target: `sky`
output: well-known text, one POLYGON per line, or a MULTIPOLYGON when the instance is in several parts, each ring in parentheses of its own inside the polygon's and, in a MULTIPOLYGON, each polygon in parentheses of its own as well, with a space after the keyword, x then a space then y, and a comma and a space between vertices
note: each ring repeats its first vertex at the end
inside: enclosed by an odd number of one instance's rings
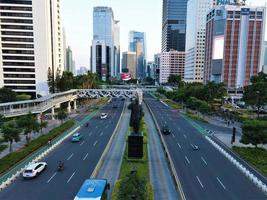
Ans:
MULTIPOLYGON (((73 54, 77 69, 82 66, 89 68, 90 58, 90 47, 92 42, 93 32, 93 7, 98 6, 107 6, 112 7, 115 20, 120 20, 120 34, 121 52, 128 51, 128 35, 130 30, 134 30, 144 32, 146 32, 148 61, 153 60, 153 56, 161 51, 161 35, 162 13, 162 0, 75 0, 62 0, 62 14, 63 22, 66 34, 66 44, 72 47, 73 54)), ((247 0, 248 4, 257 5, 265 5, 266 0, 247 0)))

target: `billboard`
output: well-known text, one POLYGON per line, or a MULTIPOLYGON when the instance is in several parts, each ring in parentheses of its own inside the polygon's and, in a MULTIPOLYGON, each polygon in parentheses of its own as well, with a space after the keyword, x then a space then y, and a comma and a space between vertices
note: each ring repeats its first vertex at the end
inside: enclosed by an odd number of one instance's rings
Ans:
POLYGON ((221 36, 215 36, 213 40, 213 50, 212 55, 213 53, 212 58, 214 60, 218 60, 223 59, 224 55, 224 37, 223 35, 221 36))
POLYGON ((126 81, 132 80, 131 79, 131 74, 127 73, 122 73, 121 76, 121 80, 126 81))

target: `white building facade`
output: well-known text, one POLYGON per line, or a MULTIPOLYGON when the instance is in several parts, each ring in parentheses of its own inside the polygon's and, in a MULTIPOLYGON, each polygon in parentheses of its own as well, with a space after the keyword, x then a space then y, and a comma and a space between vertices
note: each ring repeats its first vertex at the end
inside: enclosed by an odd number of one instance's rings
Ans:
POLYGON ((186 40, 186 44, 185 67, 185 71, 184 80, 187 82, 203 82, 204 69, 205 51, 206 17, 209 10, 215 5, 216 1, 214 0, 189 0, 187 4, 187 19, 186 40))
POLYGON ((119 38, 119 33, 120 31, 119 26, 119 22, 114 20, 114 16, 112 8, 106 7, 95 7, 93 14, 93 39, 91 49, 91 69, 93 73, 97 73, 102 80, 107 80, 113 77, 116 77, 118 70, 117 68, 119 68, 118 63, 120 63, 120 58, 117 57, 120 55, 119 38))
POLYGON ((62 36, 61 9, 60 1, 26 0, 27 1, 0 2, 1 10, 0 9, 1 14, 0 19, 1 31, 0 35, 1 39, 1 48, 0 55, 2 59, 0 61, 0 87, 6 87, 20 93, 30 94, 34 99, 38 94, 43 95, 48 94, 47 75, 49 67, 55 74, 58 68, 63 70, 64 64, 64 56, 62 36))
POLYGON ((185 58, 185 52, 174 51, 171 51, 167 52, 163 52, 161 53, 160 62, 160 69, 159 80, 160 84, 163 84, 168 82, 168 79, 170 75, 180 75, 182 78, 183 80, 184 76, 185 58))

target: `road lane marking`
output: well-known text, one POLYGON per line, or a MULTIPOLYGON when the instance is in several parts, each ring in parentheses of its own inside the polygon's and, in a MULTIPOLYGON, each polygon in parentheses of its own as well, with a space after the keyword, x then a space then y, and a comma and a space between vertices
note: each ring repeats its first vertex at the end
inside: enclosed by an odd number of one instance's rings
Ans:
POLYGON ((197 179, 202 188, 204 188, 204 187, 198 176, 196 176, 197 179))
POLYGON ((206 166, 207 164, 206 160, 202 157, 201 156, 202 161, 205 163, 206 166))
POLYGON ((181 146, 178 142, 177 144, 181 150, 181 146))
POLYGON ((103 134, 103 132, 101 132, 100 135, 101 137, 103 134))
POLYGON ((108 122, 111 124, 111 121, 108 122))
POLYGON ((87 160, 86 159, 88 155, 88 152, 83 159, 83 160, 87 160))
POLYGON ((109 126, 110 125, 106 125, 105 128, 107 129, 109 126))
POLYGON ((96 140, 93 146, 97 146, 95 145, 99 142, 97 141, 96 140))
POLYGON ((67 182, 68 184, 74 175, 75 175, 76 171, 75 171, 68 180, 67 182))
POLYGON ((67 159, 68 162, 72 157, 74 154, 73 152, 67 159))
POLYGON ((187 137, 184 133, 183 135, 186 140, 187 137))
POLYGON ((84 141, 79 145, 81 146, 86 142, 84 141))
POLYGON ((226 188, 219 178, 217 176, 217 179, 220 184, 223 188, 225 191, 226 189, 226 188))
POLYGON ((96 126, 96 130, 98 127, 99 126, 96 126))
POLYGON ((187 157, 186 155, 185 158, 188 163, 189 165, 190 163, 190 162, 188 158, 187 157))
POLYGON ((57 172, 55 172, 50 178, 47 182, 48 183, 56 176, 57 172))
POLYGON ((176 135, 172 134, 172 137, 175 138, 175 136, 176 135))
POLYGON ((91 131, 89 134, 89 138, 92 134, 92 133, 91 131))

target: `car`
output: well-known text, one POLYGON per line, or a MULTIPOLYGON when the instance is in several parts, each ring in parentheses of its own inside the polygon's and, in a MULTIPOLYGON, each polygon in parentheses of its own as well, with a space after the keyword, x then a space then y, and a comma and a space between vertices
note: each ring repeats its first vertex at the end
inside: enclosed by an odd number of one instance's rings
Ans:
POLYGON ((161 130, 162 133, 166 135, 172 134, 171 133, 171 132, 168 126, 166 125, 164 125, 161 130))
POLYGON ((106 114, 108 113, 101 113, 100 119, 101 118, 102 119, 106 119, 108 115, 106 114))
POLYGON ((193 150, 199 150, 199 147, 197 145, 191 144, 193 150))
POLYGON ((78 132, 73 135, 72 136, 71 141, 73 142, 77 142, 81 141, 82 137, 82 135, 78 132))
POLYGON ((195 150, 199 150, 199 147, 196 145, 191 144, 192 149, 195 150))
POLYGON ((119 108, 118 107, 115 103, 112 108, 115 109, 119 108))
POLYGON ((35 177, 42 172, 42 171, 46 169, 47 165, 47 163, 45 162, 34 162, 36 163, 32 163, 27 166, 24 170, 22 174, 22 175, 25 179, 29 178, 33 178, 35 177))

